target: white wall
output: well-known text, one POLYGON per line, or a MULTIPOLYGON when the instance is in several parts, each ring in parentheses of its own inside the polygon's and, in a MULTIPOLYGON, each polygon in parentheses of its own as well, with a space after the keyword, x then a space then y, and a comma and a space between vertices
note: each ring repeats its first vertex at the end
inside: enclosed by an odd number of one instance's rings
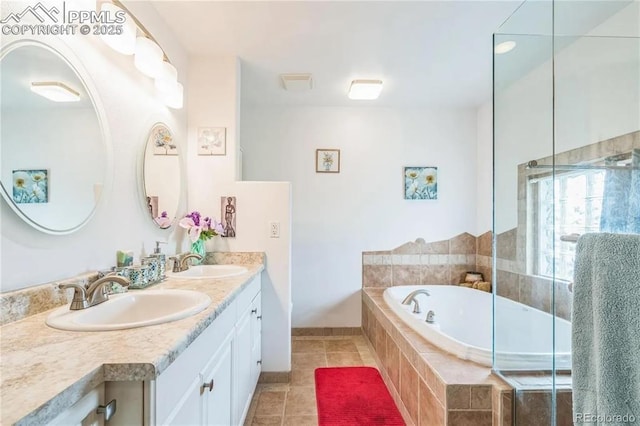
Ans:
POLYGON ((255 180, 291 181, 293 193, 293 254, 292 259, 293 327, 335 327, 360 325, 361 252, 368 250, 387 250, 418 237, 431 241, 446 239, 466 231, 474 233, 476 226, 475 208, 476 200, 476 118, 474 110, 423 110, 413 109, 289 107, 255 108, 242 106, 242 141, 245 178, 255 180), (403 199, 403 166, 438 166, 439 199, 435 201, 407 201, 403 199), (319 174, 315 172, 315 152, 316 148, 337 148, 341 150, 341 172, 337 174, 319 174))
MULTIPOLYGON (((149 253, 155 240, 171 239, 172 243, 166 251, 173 254, 177 248, 170 231, 161 231, 151 222, 138 187, 139 168, 148 132, 154 122, 163 121, 170 127, 179 141, 186 141, 186 111, 169 109, 156 99, 152 80, 144 76, 134 67, 132 57, 126 57, 113 51, 93 36, 67 37, 63 39, 47 36, 42 41, 53 44, 80 67, 86 69, 91 83, 97 90, 97 96, 104 108, 107 128, 110 134, 109 149, 114 162, 109 171, 112 181, 104 189, 101 202, 94 217, 85 227, 73 234, 64 236, 51 236, 32 229, 12 212, 4 200, 0 204, 1 221, 0 288, 4 292, 72 276, 86 271, 108 268, 115 264, 115 252, 119 249, 133 249, 138 256, 143 245, 149 253)), ((180 80, 184 82, 187 72, 187 54, 150 4, 143 2, 132 2, 131 9, 159 41, 178 70, 180 80)), ((9 43, 13 38, 2 36, 2 43, 9 43)), ((104 167, 102 162, 93 167, 104 167)), ((67 152, 70 157, 76 152, 67 152)))
POLYGON ((291 365, 291 274, 290 270, 291 252, 291 193, 289 183, 235 182, 238 173, 238 136, 240 116, 240 63, 236 57, 190 57, 190 67, 188 93, 189 175, 189 210, 196 210, 221 220, 221 196, 237 196, 236 238, 215 238, 207 244, 208 251, 260 251, 266 253, 267 263, 262 285, 263 325, 262 352, 263 350, 263 371, 291 371, 291 365), (226 156, 197 156, 197 131, 198 127, 226 127, 226 156), (281 235, 280 239, 270 239, 268 235, 269 221, 281 222, 281 235))

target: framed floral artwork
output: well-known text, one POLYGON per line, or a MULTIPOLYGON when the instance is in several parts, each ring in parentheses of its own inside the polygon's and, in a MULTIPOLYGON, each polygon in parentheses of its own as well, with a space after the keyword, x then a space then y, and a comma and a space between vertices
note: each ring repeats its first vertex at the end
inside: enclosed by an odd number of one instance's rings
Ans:
POLYGON ((48 203, 49 199, 49 177, 48 170, 44 169, 25 169, 21 170, 12 170, 13 184, 13 200, 16 204, 37 203, 48 203))
POLYGON ((340 173, 340 149, 316 149, 316 173, 340 173))
POLYGON ((226 127, 204 127, 197 129, 198 143, 198 155, 217 155, 222 156, 226 155, 226 127))
POLYGON ((437 167, 429 166, 421 166, 417 167, 404 167, 404 199, 411 200, 437 200, 438 194, 437 167))

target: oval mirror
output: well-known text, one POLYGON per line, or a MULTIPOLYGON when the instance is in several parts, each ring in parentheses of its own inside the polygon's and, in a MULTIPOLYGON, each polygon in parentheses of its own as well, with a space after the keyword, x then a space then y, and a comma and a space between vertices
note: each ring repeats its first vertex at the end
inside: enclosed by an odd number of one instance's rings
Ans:
POLYGON ((156 225, 163 229, 170 228, 175 219, 179 205, 181 190, 181 175, 179 153, 178 147, 170 129, 164 123, 155 123, 148 135, 145 147, 143 163, 143 173, 144 201, 151 218, 156 225))
POLYGON ((39 43, 27 42, 5 48, 0 59, 0 100, 2 123, 0 134, 1 167, 0 176, 3 197, 15 212, 29 224, 42 231, 54 234, 65 234, 77 230, 91 218, 100 199, 107 175, 105 135, 91 94, 73 66, 57 52, 39 43))

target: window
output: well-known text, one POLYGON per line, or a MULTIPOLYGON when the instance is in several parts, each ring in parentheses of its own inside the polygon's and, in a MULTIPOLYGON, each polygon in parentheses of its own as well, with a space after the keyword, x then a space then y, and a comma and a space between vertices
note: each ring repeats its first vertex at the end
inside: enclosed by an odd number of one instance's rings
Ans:
POLYGON ((574 233, 579 234, 599 231, 604 188, 605 170, 586 170, 576 172, 556 173, 555 182, 552 175, 531 180, 532 190, 531 194, 536 194, 534 201, 535 211, 534 222, 535 232, 533 268, 536 275, 553 277, 553 269, 555 261, 555 278, 572 282, 575 257, 575 242, 561 241, 560 236, 574 233))

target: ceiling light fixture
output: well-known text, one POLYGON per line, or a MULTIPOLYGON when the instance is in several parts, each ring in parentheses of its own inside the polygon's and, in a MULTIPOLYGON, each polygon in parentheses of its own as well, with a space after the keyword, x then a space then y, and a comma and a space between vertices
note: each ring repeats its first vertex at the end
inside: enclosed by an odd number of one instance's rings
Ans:
POLYGON ((378 98, 381 92, 382 88, 382 80, 353 80, 349 90, 348 97, 353 100, 373 100, 378 98))
POLYGON ((155 85, 158 96, 171 108, 178 109, 183 108, 184 88, 177 80, 177 71, 155 39, 139 20, 127 9, 120 0, 111 0, 111 2, 105 1, 101 7, 101 12, 108 12, 109 17, 124 12, 126 17, 123 27, 123 33, 116 36, 106 35, 102 37, 103 41, 114 50, 127 55, 134 54, 134 65, 144 74, 155 79, 155 85))
POLYGON ((506 41, 496 45, 494 48, 494 52, 497 54, 503 54, 508 52, 512 50, 516 47, 516 42, 514 41, 506 41))
POLYGON ((80 93, 63 83, 55 81, 50 81, 46 82, 31 82, 31 90, 35 93, 52 101, 57 102, 75 102, 80 101, 80 93))

